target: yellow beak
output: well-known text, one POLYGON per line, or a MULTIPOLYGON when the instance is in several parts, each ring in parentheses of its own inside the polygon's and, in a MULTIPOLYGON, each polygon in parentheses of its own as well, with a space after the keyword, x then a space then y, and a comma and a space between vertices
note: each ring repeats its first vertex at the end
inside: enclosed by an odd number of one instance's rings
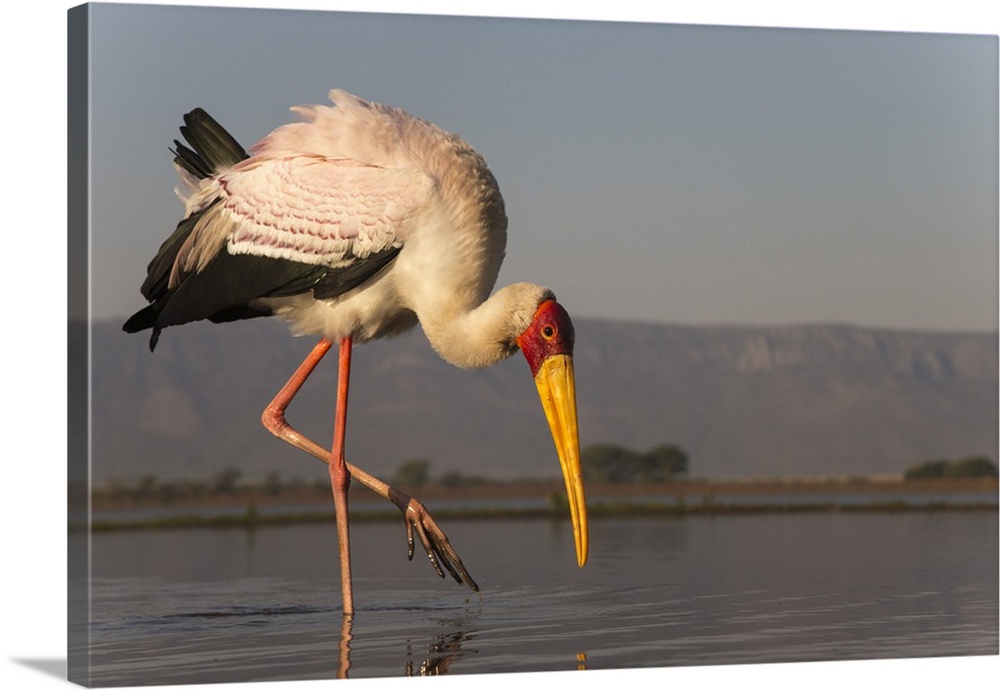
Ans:
POLYGON ((545 359, 535 375, 535 381, 558 454, 566 486, 573 526, 578 565, 583 568, 587 560, 588 550, 588 527, 580 458, 573 361, 571 355, 557 354, 545 359))

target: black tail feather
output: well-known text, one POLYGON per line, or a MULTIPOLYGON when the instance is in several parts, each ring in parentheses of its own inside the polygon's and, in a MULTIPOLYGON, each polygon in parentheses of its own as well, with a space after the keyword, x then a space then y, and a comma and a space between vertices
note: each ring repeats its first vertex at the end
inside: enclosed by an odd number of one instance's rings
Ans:
POLYGON ((199 179, 204 179, 212 175, 212 171, 204 160, 194 151, 175 139, 174 142, 175 148, 170 151, 175 154, 174 162, 185 170, 199 179))
POLYGON ((190 146, 186 146, 178 140, 173 141, 176 147, 174 159, 175 163, 200 179, 207 178, 221 169, 230 167, 247 158, 248 154, 236 140, 203 109, 196 108, 184 116, 185 125, 180 127, 181 134, 190 146))
POLYGON ((136 333, 154 326, 158 310, 151 304, 132 315, 123 325, 122 329, 127 333, 136 333))
POLYGON ((124 324, 122 328, 126 333, 134 333, 148 329, 152 329, 149 345, 150 352, 154 351, 160 335, 161 328, 156 325, 156 321, 160 308, 159 302, 149 305, 132 315, 124 324))

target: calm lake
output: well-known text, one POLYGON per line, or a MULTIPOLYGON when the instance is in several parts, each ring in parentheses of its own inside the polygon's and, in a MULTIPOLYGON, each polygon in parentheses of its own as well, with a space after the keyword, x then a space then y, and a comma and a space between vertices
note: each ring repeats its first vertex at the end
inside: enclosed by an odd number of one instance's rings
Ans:
POLYGON ((334 525, 110 532, 92 535, 91 683, 96 687, 303 679, 622 668, 741 663, 998 654, 998 522, 996 510, 620 518, 592 519, 590 561, 584 569, 577 568, 569 522, 527 519, 440 522, 482 590, 479 595, 437 577, 422 555, 408 563, 402 523, 369 522, 352 525, 357 612, 351 630, 342 630, 334 525))

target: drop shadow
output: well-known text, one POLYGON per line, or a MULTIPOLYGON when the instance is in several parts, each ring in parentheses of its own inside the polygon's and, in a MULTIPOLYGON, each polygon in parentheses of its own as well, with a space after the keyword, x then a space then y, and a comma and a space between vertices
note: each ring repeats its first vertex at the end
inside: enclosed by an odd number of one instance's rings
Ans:
POLYGON ((63 680, 67 680, 67 658, 11 658, 12 661, 45 674, 63 680))

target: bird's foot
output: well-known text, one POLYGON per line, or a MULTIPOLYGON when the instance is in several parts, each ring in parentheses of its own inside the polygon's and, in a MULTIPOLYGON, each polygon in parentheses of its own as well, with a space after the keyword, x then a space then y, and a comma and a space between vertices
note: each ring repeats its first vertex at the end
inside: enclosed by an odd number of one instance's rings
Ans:
POLYGON ((472 590, 478 592, 479 588, 469 574, 461 560, 444 533, 438 526, 424 506, 415 498, 399 496, 402 500, 396 503, 403 513, 406 522, 408 549, 408 556, 411 561, 415 550, 414 532, 415 531, 433 566, 440 577, 445 578, 443 567, 460 584, 468 585, 472 590))

